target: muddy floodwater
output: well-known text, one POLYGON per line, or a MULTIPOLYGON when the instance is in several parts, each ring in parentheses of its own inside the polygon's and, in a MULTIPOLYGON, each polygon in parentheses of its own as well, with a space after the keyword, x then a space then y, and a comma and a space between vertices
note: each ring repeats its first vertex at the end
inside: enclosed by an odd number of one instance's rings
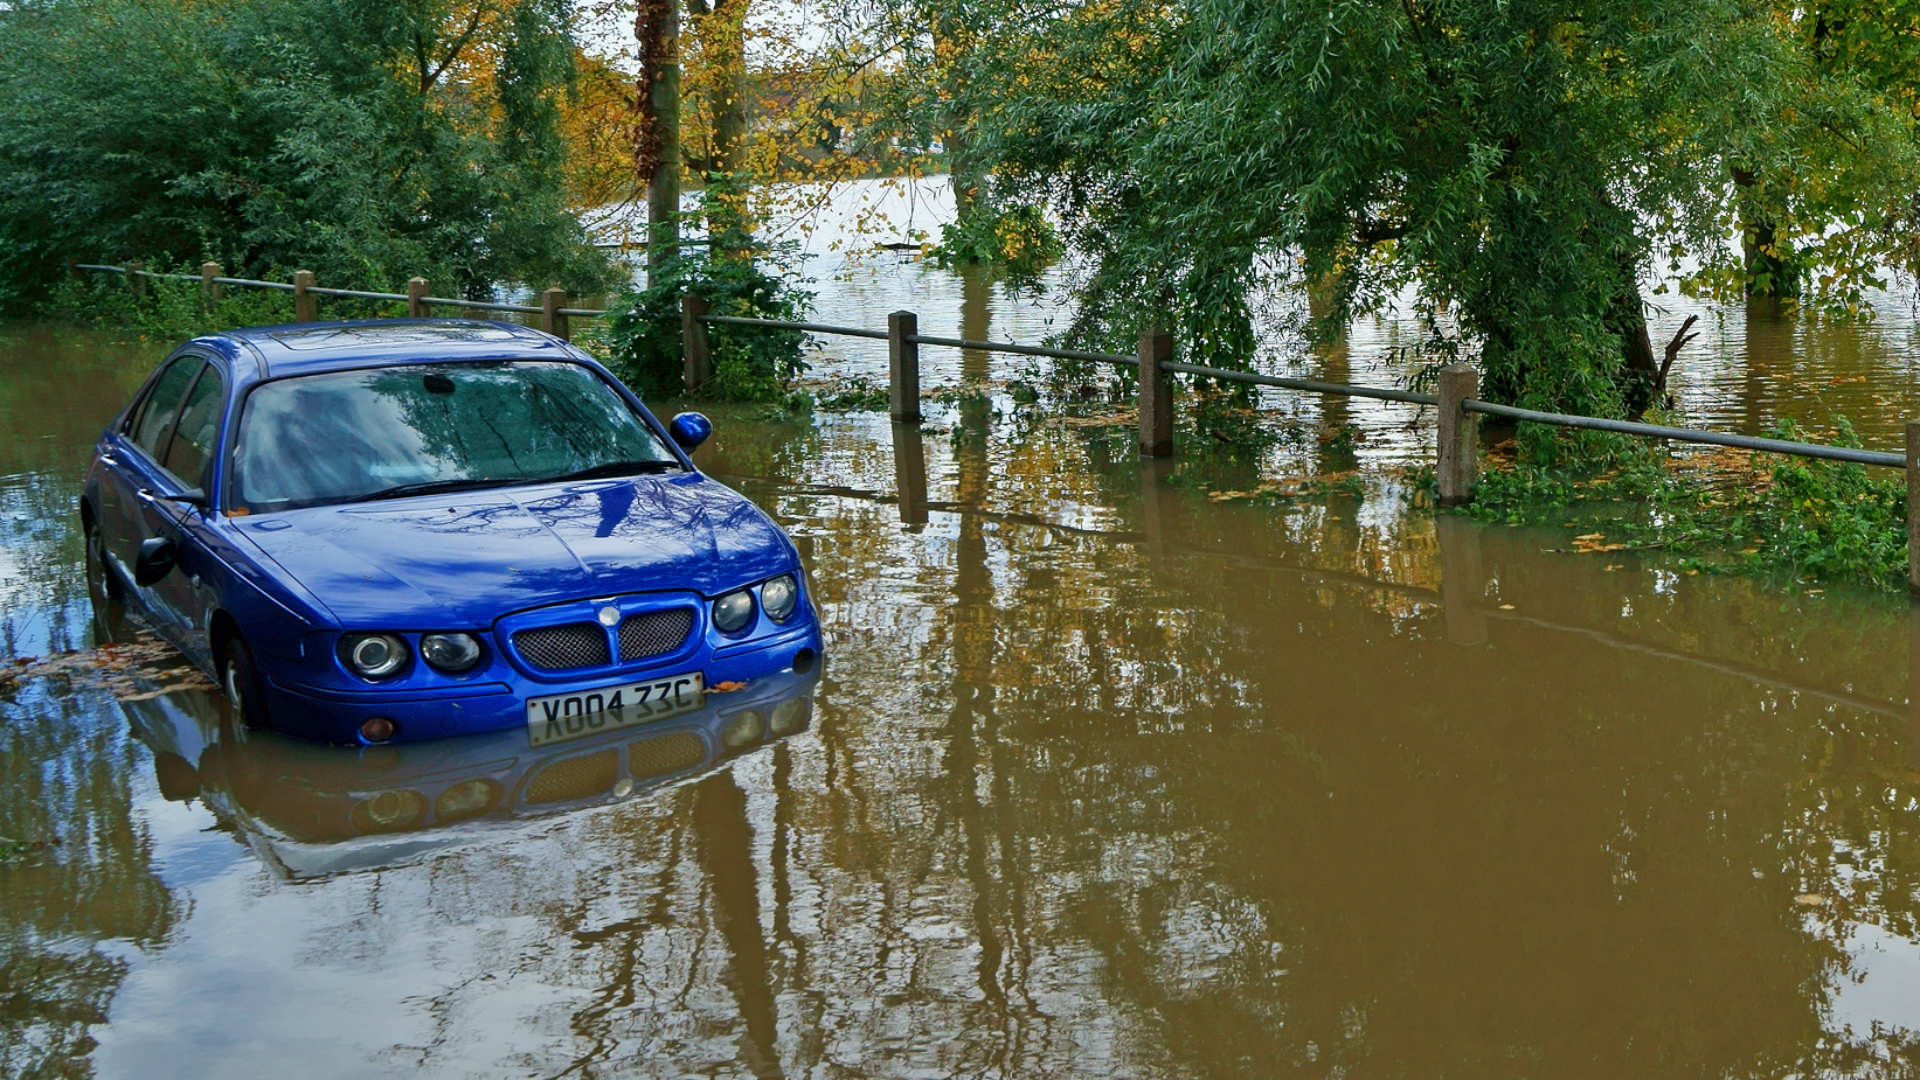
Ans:
MULTIPOLYGON (((1360 491, 1288 506, 1208 499, 1192 455, 1143 468, 1119 407, 1097 398, 1067 414, 1014 400, 1022 362, 927 350, 927 383, 949 389, 917 428, 868 412, 785 417, 721 410, 701 464, 780 519, 804 552, 828 638, 823 672, 595 741, 532 748, 523 734, 356 752, 235 731, 220 699, 125 622, 90 608, 73 500, 92 439, 166 346, 22 324, 0 330, 0 643, 15 662, 0 690, 0 1075, 128 1077, 580 1076, 585 1077, 1911 1076, 1920 1059, 1920 715, 1908 703, 1913 634, 1905 601, 1685 574, 1653 554, 1567 555, 1564 532, 1486 528, 1409 504, 1395 469, 1426 459, 1432 417, 1390 404, 1264 398, 1282 440, 1244 477, 1360 471, 1360 491)), ((1680 402, 1692 422, 1737 430, 1851 414, 1871 447, 1891 449, 1915 402, 1913 323, 1896 309, 1874 326, 1838 328, 1747 312, 1716 312, 1691 352, 1680 402)), ((889 260, 822 287, 822 320, 876 326, 897 306, 920 310, 922 332, 1034 341, 1058 314, 985 283, 889 260)), ((1274 369, 1389 381, 1395 326, 1358 325, 1346 350, 1276 359, 1274 369)), ((885 360, 868 342, 838 342, 815 359, 820 374, 874 376, 885 360)))

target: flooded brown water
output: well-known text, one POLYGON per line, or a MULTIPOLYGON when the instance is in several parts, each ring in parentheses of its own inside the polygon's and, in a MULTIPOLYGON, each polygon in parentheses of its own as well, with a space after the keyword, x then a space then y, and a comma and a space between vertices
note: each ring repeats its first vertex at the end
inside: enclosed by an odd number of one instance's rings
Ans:
MULTIPOLYGON (((105 666, 58 657, 128 630, 90 617, 71 505, 91 439, 164 346, 108 344, 94 334, 18 327, 0 332, 0 640, 13 656, 56 657, 0 688, 0 988, 0 1075, 205 1077, 414 1075, 944 1077, 1909 1075, 1920 1063, 1920 716, 1907 704, 1912 631, 1905 603, 1685 575, 1651 557, 1556 555, 1564 534, 1492 528, 1407 507, 1388 467, 1417 459, 1430 436, 1415 412, 1274 398, 1275 421, 1304 427, 1263 468, 1372 471, 1365 493, 1290 508, 1213 502, 1181 482, 1187 465, 1141 467, 1127 429, 1065 421, 1011 401, 983 357, 928 353, 929 381, 978 386, 911 429, 866 412, 784 421, 724 413, 702 463, 774 513, 802 546, 828 631, 828 659, 818 684, 774 688, 764 740, 716 760, 696 752, 698 716, 558 755, 495 739, 359 752, 235 735, 216 697, 178 683, 164 652, 122 645, 105 666), (421 829, 423 803, 460 791, 466 821, 421 829), (1314 437, 1352 423, 1357 442, 1314 437)), ((1696 420, 1749 428, 1798 409, 1845 408, 1879 446, 1912 400, 1910 326, 1841 331, 1732 316, 1682 393, 1696 420), (1812 397, 1750 371, 1761 355, 1769 373, 1825 374, 1812 397)), ((829 322, 918 305, 925 331, 1032 340, 1047 315, 980 284, 885 267, 822 303, 829 322)), ((1307 361, 1390 378, 1372 331, 1357 327, 1349 356, 1307 361)), ((868 371, 873 358, 852 344, 819 360, 835 373, 868 371)))

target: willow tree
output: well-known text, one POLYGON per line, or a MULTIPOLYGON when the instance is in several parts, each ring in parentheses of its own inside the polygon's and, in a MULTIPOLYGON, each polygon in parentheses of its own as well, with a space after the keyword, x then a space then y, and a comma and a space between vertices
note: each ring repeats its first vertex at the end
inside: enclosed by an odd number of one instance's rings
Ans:
POLYGON ((972 28, 968 146, 992 167, 1000 192, 1046 202, 1093 264, 1083 297, 1082 332, 1117 336, 1171 310, 1196 353, 1223 364, 1250 362, 1249 314, 1263 290, 1305 280, 1330 282, 1329 325, 1412 292, 1432 329, 1430 357, 1477 353, 1486 391, 1505 400, 1612 414, 1646 403, 1662 364, 1647 336, 1642 284, 1681 259, 1725 266, 1736 213, 1732 168, 1803 177, 1807 163, 1824 163, 1845 181, 1829 188, 1805 182, 1765 207, 1773 221, 1816 233, 1846 219, 1854 245, 1826 254, 1851 266, 1900 254, 1900 223, 1866 210, 1915 177, 1910 119, 1843 68, 1802 79, 1811 48, 1795 13, 1741 0, 1367 0, 1331 2, 1101 0, 918 0, 934 16, 972 28))

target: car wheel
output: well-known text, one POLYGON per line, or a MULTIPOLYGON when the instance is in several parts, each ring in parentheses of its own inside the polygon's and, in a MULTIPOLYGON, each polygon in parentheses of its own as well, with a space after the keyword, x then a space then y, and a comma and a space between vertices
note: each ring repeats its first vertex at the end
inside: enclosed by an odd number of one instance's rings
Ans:
POLYGON ((126 636, 124 597, 121 583, 106 563, 104 545, 97 526, 89 524, 84 531, 85 571, 89 597, 95 618, 97 639, 102 644, 120 641, 126 636))
POLYGON ((246 642, 236 635, 229 638, 223 647, 219 671, 221 687, 228 701, 231 713, 236 721, 236 734, 244 735, 244 729, 266 727, 267 719, 260 677, 246 642))

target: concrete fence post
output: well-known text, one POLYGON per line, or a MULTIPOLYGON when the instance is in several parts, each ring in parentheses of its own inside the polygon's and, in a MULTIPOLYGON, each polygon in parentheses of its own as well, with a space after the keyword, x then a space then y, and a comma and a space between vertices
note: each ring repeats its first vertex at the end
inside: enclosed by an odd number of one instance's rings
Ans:
POLYGON ((913 423, 921 420, 919 363, 917 335, 917 316, 914 312, 901 310, 888 315, 889 383, 889 407, 892 420, 897 423, 913 423))
POLYGON ((1905 427, 1905 449, 1906 465, 1908 564, 1910 592, 1920 597, 1920 421, 1910 421, 1905 427))
POLYGON ((130 262, 123 265, 123 270, 130 292, 137 297, 144 297, 146 293, 146 280, 144 276, 144 265, 139 262, 130 262))
POLYGON ((407 289, 408 316, 415 318, 427 317, 430 313, 430 306, 424 299, 428 293, 428 281, 423 277, 416 276, 409 279, 407 289))
POLYGON ((683 348, 683 376, 687 390, 695 390, 711 379, 712 367, 707 328, 704 318, 710 309, 709 300, 696 294, 686 293, 681 296, 681 328, 683 348))
POLYGON ((1471 364, 1455 363, 1442 369, 1438 377, 1437 479, 1440 505, 1444 507, 1458 506, 1471 502, 1477 477, 1478 416, 1465 411, 1461 403, 1477 395, 1477 371, 1471 364))
POLYGON ((566 290, 555 285, 542 293, 542 329, 548 333, 565 340, 569 339, 568 317, 562 314, 560 309, 565 306, 566 290))
POLYGON ((1172 336, 1167 330, 1151 329, 1141 333, 1138 345, 1139 379, 1139 421, 1141 453, 1143 457, 1171 457, 1173 446, 1173 410, 1171 377, 1160 365, 1172 358, 1172 336))
POLYGON ((310 291, 314 284, 314 274, 307 270, 296 270, 293 276, 293 291, 296 322, 313 322, 318 320, 317 305, 318 296, 310 291))
POLYGON ((204 310, 211 312, 222 299, 223 285, 215 279, 222 276, 222 267, 218 262, 206 261, 201 264, 200 273, 202 284, 202 305, 204 310))

